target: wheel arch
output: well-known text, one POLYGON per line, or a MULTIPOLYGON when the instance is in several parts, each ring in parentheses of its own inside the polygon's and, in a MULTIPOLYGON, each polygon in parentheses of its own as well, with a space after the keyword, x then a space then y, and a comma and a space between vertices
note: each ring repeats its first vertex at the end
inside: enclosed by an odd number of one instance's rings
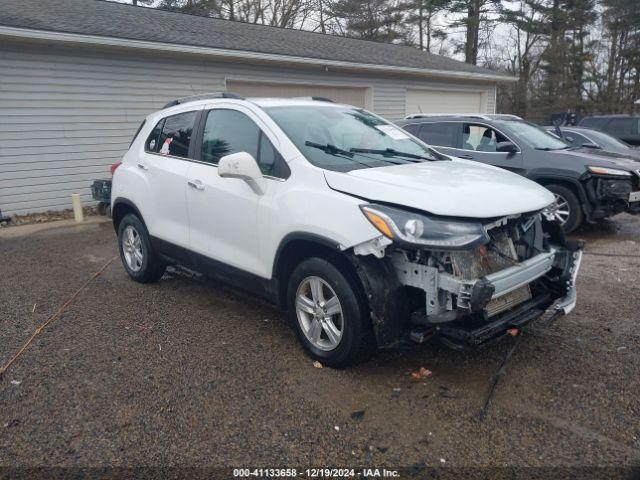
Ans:
POLYGON ((303 232, 294 232, 285 236, 279 245, 275 255, 272 271, 272 275, 276 280, 277 289, 276 294, 278 304, 281 308, 286 309, 286 298, 289 276, 298 264, 304 259, 316 256, 330 260, 335 266, 346 270, 354 279, 358 278, 354 268, 347 256, 341 249, 339 242, 320 235, 303 232))
POLYGON ((578 195, 578 198, 583 205, 588 202, 586 193, 581 183, 577 180, 570 178, 542 176, 531 179, 543 186, 552 185, 561 185, 570 188, 574 193, 578 195))
POLYGON ((146 224, 143 216, 138 208, 133 202, 128 199, 121 197, 117 197, 112 203, 112 220, 114 228, 117 234, 121 220, 128 214, 132 213, 136 215, 140 220, 146 228, 146 224))

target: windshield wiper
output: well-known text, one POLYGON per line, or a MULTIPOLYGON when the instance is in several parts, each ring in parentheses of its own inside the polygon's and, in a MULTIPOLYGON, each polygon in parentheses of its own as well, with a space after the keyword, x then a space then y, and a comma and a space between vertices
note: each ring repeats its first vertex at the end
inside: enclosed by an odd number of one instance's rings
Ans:
POLYGON ((410 159, 421 160, 434 161, 434 158, 421 155, 414 154, 406 152, 402 152, 391 148, 383 149, 373 149, 355 148, 351 148, 349 152, 362 153, 379 154, 388 157, 404 157, 410 159))
POLYGON ((545 151, 549 151, 566 150, 572 147, 569 146, 565 146, 567 147, 556 148, 544 147, 535 147, 535 150, 545 151))
POLYGON ((334 145, 330 144, 321 144, 309 141, 305 141, 305 145, 322 150, 326 153, 332 155, 337 154, 344 155, 351 158, 355 155, 350 151, 344 150, 334 145))
MULTIPOLYGON (((319 149, 330 155, 345 156, 357 163, 369 167, 373 167, 369 163, 361 162, 353 158, 355 153, 366 153, 364 152, 359 152, 352 149, 348 151, 331 144, 321 144, 309 141, 305 141, 305 145, 310 147, 319 149)), ((398 165, 400 163, 385 159, 382 160, 362 155, 363 157, 368 158, 377 162, 379 161, 383 161, 394 165, 398 165)))

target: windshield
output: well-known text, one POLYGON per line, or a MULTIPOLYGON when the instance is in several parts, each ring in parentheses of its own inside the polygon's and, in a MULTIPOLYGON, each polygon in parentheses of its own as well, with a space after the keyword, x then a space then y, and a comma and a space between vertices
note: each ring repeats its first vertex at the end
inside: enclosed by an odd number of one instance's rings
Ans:
POLYGON ((346 172, 350 170, 419 162, 436 159, 426 146, 410 137, 406 132, 371 113, 354 107, 331 105, 317 105, 312 106, 286 106, 268 107, 264 109, 312 164, 324 169, 346 172))
POLYGON ((522 121, 495 121, 499 124, 506 130, 514 135, 519 140, 526 144, 533 149, 544 150, 556 150, 567 149, 568 145, 564 142, 537 125, 522 121))

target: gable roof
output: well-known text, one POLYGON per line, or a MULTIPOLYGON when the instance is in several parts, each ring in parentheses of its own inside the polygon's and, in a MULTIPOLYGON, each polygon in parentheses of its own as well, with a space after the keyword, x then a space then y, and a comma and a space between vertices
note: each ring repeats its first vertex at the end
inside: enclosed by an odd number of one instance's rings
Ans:
POLYGON ((299 30, 266 26, 177 13, 100 0, 2 0, 0 11, 0 26, 22 29, 149 42, 262 54, 373 66, 396 67, 400 69, 434 71, 495 80, 514 80, 512 76, 423 51, 413 47, 375 42, 299 30))

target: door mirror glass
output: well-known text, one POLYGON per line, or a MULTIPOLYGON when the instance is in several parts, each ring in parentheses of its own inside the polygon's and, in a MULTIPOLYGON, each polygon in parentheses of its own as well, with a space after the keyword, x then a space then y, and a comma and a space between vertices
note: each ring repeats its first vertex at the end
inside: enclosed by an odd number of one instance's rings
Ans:
POLYGON ((263 176, 261 171, 254 157, 249 153, 243 151, 221 157, 218 164, 218 173, 221 178, 232 178, 241 179, 247 182, 256 193, 261 194, 263 193, 262 189, 258 182, 263 176))
POLYGON ((508 141, 503 141, 505 142, 501 142, 497 143, 496 147, 496 151, 498 152, 505 153, 517 153, 518 151, 518 147, 514 144, 513 143, 508 141))

